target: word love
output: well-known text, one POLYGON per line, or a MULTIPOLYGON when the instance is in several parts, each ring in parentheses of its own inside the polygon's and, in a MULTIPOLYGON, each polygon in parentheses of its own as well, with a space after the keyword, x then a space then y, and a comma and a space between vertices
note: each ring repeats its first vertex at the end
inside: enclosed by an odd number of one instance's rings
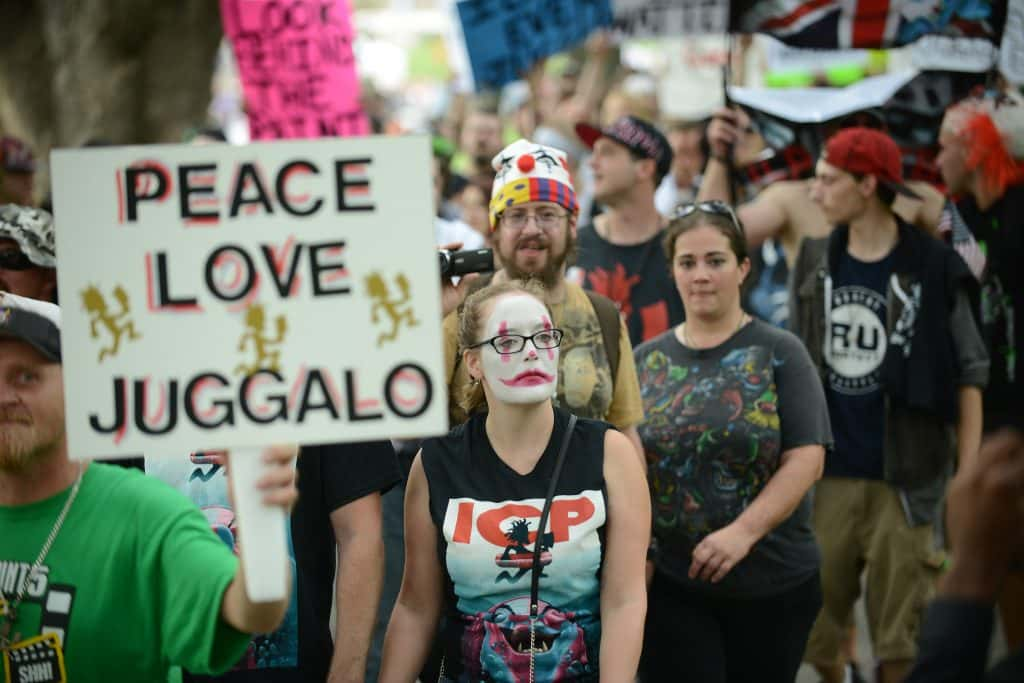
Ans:
POLYGON ((187 378, 170 378, 158 381, 148 377, 114 377, 112 385, 112 418, 103 418, 92 412, 88 419, 91 430, 97 434, 111 435, 118 444, 131 427, 146 435, 159 436, 171 433, 187 424, 203 431, 241 424, 256 427, 279 423, 306 424, 311 420, 352 423, 383 420, 386 412, 399 419, 412 419, 421 415, 430 407, 433 397, 432 383, 427 371, 417 363, 407 362, 395 366, 386 374, 378 390, 369 394, 360 393, 358 368, 343 368, 337 376, 325 368, 302 368, 290 377, 271 369, 260 369, 234 384, 230 378, 216 371, 204 371, 187 378))
MULTIPOLYGON (((299 272, 300 261, 307 260, 312 295, 318 297, 350 293, 349 274, 343 260, 345 242, 340 240, 309 244, 298 242, 292 237, 284 245, 262 244, 253 253, 242 244, 225 244, 216 247, 208 254, 201 268, 201 280, 210 294, 221 302, 236 302, 247 299, 257 294, 263 280, 260 273, 265 271, 281 299, 297 296, 301 279, 299 272)), ((196 296, 183 294, 178 289, 173 294, 170 279, 170 261, 167 252, 146 253, 147 291, 150 310, 201 311, 196 296)))
POLYGON ((144 208, 165 206, 171 202, 181 220, 190 223, 216 224, 223 219, 242 219, 256 215, 273 215, 280 212, 295 217, 308 217, 325 210, 340 213, 374 211, 371 183, 367 173, 373 158, 334 159, 329 175, 323 175, 319 166, 309 159, 288 159, 273 169, 265 169, 257 162, 245 161, 228 168, 216 162, 183 164, 168 166, 156 160, 144 160, 119 170, 117 175, 119 224, 145 222, 144 208))

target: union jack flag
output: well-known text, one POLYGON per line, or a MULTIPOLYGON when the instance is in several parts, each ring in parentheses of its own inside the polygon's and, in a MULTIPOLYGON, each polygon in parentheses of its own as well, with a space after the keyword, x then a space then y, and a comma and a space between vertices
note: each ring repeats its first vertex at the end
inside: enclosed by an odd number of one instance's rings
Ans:
POLYGON ((939 34, 948 36, 985 38, 993 42, 999 42, 1006 11, 997 9, 1004 3, 985 0, 748 0, 740 3, 737 31, 748 33, 767 33, 786 43, 797 47, 831 49, 894 47, 910 43, 924 35, 939 34))

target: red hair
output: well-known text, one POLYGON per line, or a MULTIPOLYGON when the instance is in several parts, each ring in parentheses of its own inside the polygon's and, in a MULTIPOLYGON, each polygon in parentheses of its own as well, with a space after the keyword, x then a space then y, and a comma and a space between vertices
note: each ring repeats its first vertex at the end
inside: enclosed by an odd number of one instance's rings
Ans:
POLYGON ((977 112, 968 116, 961 130, 961 135, 968 151, 966 160, 968 169, 972 171, 977 170, 987 190, 999 195, 1003 194, 1006 187, 1024 181, 1024 166, 1015 161, 1008 150, 1000 132, 987 112, 977 112))

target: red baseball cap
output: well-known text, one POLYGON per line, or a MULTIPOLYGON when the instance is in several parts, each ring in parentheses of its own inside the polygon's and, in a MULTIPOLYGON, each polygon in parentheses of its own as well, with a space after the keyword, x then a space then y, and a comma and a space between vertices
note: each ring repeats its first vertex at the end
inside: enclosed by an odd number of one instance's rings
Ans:
POLYGON ((828 163, 849 173, 875 176, 879 182, 900 194, 916 199, 922 198, 903 184, 901 151, 891 137, 878 130, 862 127, 851 127, 839 131, 828 140, 821 158, 828 163))

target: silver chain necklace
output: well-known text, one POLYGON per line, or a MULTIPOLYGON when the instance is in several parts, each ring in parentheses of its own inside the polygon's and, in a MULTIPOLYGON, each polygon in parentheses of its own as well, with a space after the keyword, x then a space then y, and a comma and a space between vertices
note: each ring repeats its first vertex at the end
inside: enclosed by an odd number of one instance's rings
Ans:
MULTIPOLYGON (((0 652, 10 651, 12 644, 12 638, 11 633, 17 618, 17 609, 20 605, 27 590, 29 582, 36 573, 44 561, 62 527, 66 517, 79 491, 84 472, 84 468, 80 462, 78 475, 69 495, 34 563, 21 582, 14 597, 10 600, 0 589, 0 599, 5 603, 5 612, 3 620, 0 624, 0 652)), ((18 641, 19 637, 15 634, 13 641, 18 641)))
MULTIPOLYGON (((683 341, 689 348, 697 350, 697 348, 690 337, 687 324, 685 322, 681 324, 683 341)), ((737 326, 730 336, 736 334, 742 327, 748 315, 742 311, 737 326)))

